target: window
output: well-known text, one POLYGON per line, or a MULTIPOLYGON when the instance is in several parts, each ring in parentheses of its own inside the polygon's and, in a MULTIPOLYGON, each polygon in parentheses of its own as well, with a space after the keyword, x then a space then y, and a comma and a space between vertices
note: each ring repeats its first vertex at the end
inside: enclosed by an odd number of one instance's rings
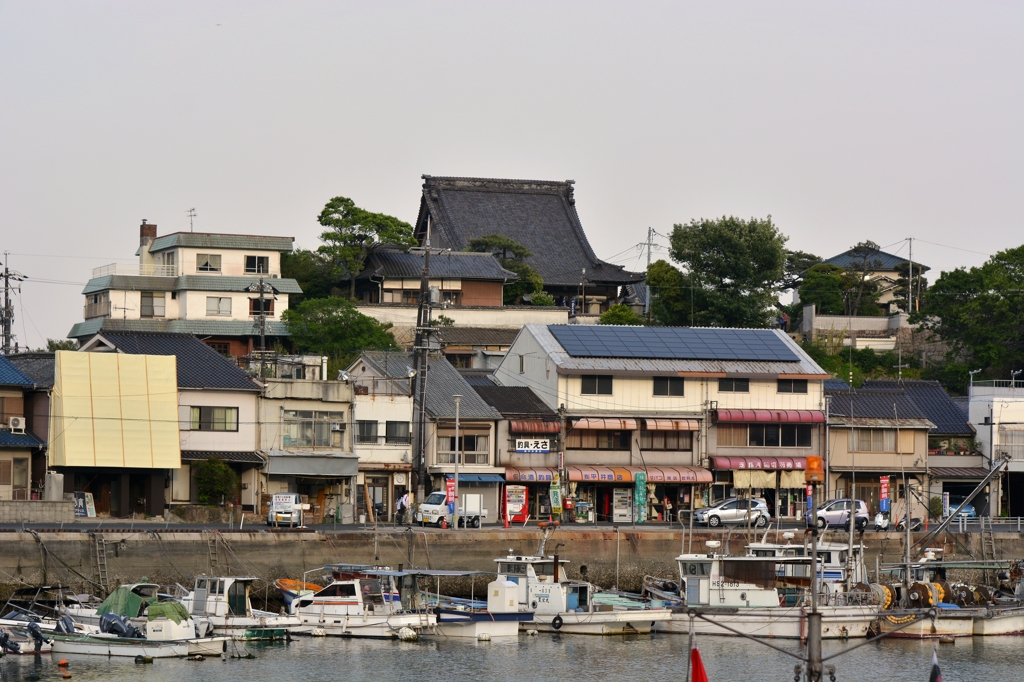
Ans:
POLYGON ((460 368, 472 368, 473 355, 469 354, 447 354, 446 358, 453 367, 460 368))
POLYGON ((357 420, 356 424, 357 428, 356 439, 356 443, 363 444, 376 444, 378 441, 378 422, 374 420, 357 420))
POLYGON ((593 449, 630 450, 631 431, 607 431, 574 429, 566 436, 566 449, 593 449))
POLYGON ((343 439, 346 426, 346 413, 342 411, 329 411, 284 410, 282 421, 282 440, 284 446, 301 447, 324 447, 339 448, 343 447, 343 439))
POLYGON ((518 356, 518 373, 523 374, 524 372, 524 357, 521 353, 518 356))
POLYGON ((812 429, 811 425, 775 424, 721 425, 716 426, 718 447, 788 447, 807 448, 811 447, 811 437, 812 429))
POLYGON ((24 417, 25 412, 24 407, 24 397, 18 396, 0 397, 0 422, 3 426, 7 425, 10 417, 24 417))
POLYGON ((231 316, 231 297, 207 297, 206 301, 206 312, 207 316, 231 316))
POLYGON ((197 272, 221 272, 221 255, 217 254, 205 254, 199 253, 196 257, 196 268, 197 272))
POLYGON ((653 382, 654 391, 653 392, 654 396, 684 396, 684 379, 680 377, 654 377, 653 382))
POLYGON ((718 392, 732 392, 749 393, 749 379, 722 378, 723 379, 719 379, 718 392))
POLYGON ((165 317, 165 292, 143 292, 141 295, 141 306, 140 317, 144 318, 165 317))
POLYGON ((407 445, 412 443, 409 422, 389 421, 386 424, 386 443, 392 444, 407 445))
POLYGON ((777 384, 777 393, 789 393, 806 394, 808 391, 808 383, 806 379, 778 379, 777 384))
MULTIPOLYGON (((893 453, 897 452, 897 431, 893 429, 851 429, 849 433, 848 446, 850 451, 865 452, 886 452, 893 453)), ((913 430, 899 430, 899 453, 904 454, 913 454, 915 436, 913 430)))
POLYGON ((269 274, 269 257, 265 256, 245 256, 245 272, 248 274, 269 274))
POLYGON ((208 431, 238 431, 238 408, 230 407, 191 407, 191 430, 208 431))
POLYGON ((456 452, 461 452, 462 458, 459 462, 467 464, 487 464, 489 460, 488 443, 490 438, 486 435, 480 435, 468 434, 459 436, 460 446, 457 450, 455 436, 443 435, 438 437, 437 447, 438 451, 437 460, 439 464, 455 464, 456 452))
POLYGON ((692 433, 688 431, 654 431, 642 430, 640 433, 640 449, 647 450, 692 451, 692 433))
POLYGON ((258 299, 260 298, 249 298, 249 316, 255 316, 263 314, 270 316, 273 316, 274 312, 274 300, 271 298, 258 299))
POLYGON ((0 460, 0 486, 7 486, 11 485, 12 479, 12 460, 0 460))
POLYGON ((206 344, 212 348, 217 352, 222 355, 230 357, 230 343, 225 341, 205 341, 206 344))
POLYGON ((586 395, 612 395, 612 377, 607 375, 581 375, 581 394, 586 395))

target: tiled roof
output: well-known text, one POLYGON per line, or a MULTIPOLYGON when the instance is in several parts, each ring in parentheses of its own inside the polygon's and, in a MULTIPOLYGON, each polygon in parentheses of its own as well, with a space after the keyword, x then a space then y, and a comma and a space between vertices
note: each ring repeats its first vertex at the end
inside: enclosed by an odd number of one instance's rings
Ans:
POLYGON ((932 479, 939 478, 983 478, 989 474, 989 470, 983 467, 930 467, 929 474, 932 479))
POLYGON ((646 305, 648 290, 645 283, 632 283, 626 285, 624 294, 625 298, 625 303, 631 305, 646 305))
POLYGON ((174 355, 177 359, 178 388, 198 388, 258 392, 259 388, 243 370, 194 336, 181 334, 133 333, 119 333, 103 332, 101 337, 123 353, 153 355, 174 355))
MULTIPOLYGON (((236 337, 248 337, 257 335, 252 321, 230 320, 138 319, 95 318, 74 324, 67 337, 81 340, 90 338, 100 332, 166 333, 179 334, 189 334, 201 336, 236 337)), ((288 337, 289 333, 285 323, 277 320, 267 320, 266 330, 267 336, 280 337, 288 337)))
POLYGON ((496 234, 511 238, 533 253, 527 261, 542 277, 546 285, 578 287, 584 268, 588 283, 599 285, 619 285, 643 280, 643 273, 630 272, 619 266, 599 260, 587 240, 574 205, 573 182, 440 177, 424 176, 420 209, 415 232, 421 240, 426 231, 427 216, 430 216, 432 245, 461 251, 475 238, 496 234))
POLYGON ((265 461, 258 452, 238 451, 195 451, 181 450, 181 457, 182 461, 204 461, 210 459, 219 459, 227 462, 238 463, 250 463, 262 465, 265 461))
POLYGON ((519 333, 519 329, 474 327, 457 327, 436 327, 434 334, 443 343, 460 346, 510 346, 519 333))
POLYGON ((16 434, 5 428, 0 428, 0 447, 25 448, 40 448, 44 443, 34 435, 28 432, 21 434, 16 434))
POLYGON ((157 237, 150 246, 150 253, 177 247, 212 248, 264 251, 292 252, 294 238, 256 235, 226 234, 179 232, 157 237))
POLYGON ((935 434, 970 437, 975 434, 974 428, 969 424, 967 417, 961 409, 950 397, 937 381, 911 380, 896 381, 892 380, 866 380, 863 385, 864 389, 903 390, 925 415, 936 426, 930 431, 935 434))
MULTIPOLYGON (((867 259, 869 270, 873 269, 882 271, 889 270, 894 270, 901 265, 909 262, 908 259, 878 250, 872 252, 867 259)), ((851 254, 852 249, 827 259, 822 262, 845 268, 855 267, 860 268, 863 262, 863 256, 851 254)), ((927 266, 914 262, 915 273, 919 267, 925 271, 930 270, 927 266)))
POLYGON ((901 390, 858 390, 851 392, 846 391, 828 392, 831 398, 829 410, 830 420, 843 421, 847 418, 877 420, 895 424, 897 419, 901 423, 906 420, 927 420, 927 415, 901 390))
POLYGON ((45 388, 53 387, 54 381, 55 364, 54 353, 24 353, 7 357, 14 365, 30 379, 35 386, 45 388))
MULTIPOLYGON (((515 272, 503 269, 495 256, 485 253, 465 253, 454 251, 448 251, 443 253, 431 254, 430 267, 431 279, 462 279, 510 282, 519 279, 515 272)), ((366 265, 359 277, 413 278, 420 278, 423 271, 425 256, 422 251, 405 252, 394 250, 380 250, 374 252, 368 257, 366 265)))
MULTIPOLYGON (((429 357, 426 375, 425 409, 434 419, 454 419, 455 415, 454 395, 461 395, 460 418, 465 420, 474 419, 496 420, 502 418, 501 414, 485 402, 446 359, 437 357, 429 357)), ((364 351, 361 356, 363 360, 375 368, 377 372, 383 376, 400 377, 404 378, 413 367, 413 359, 410 353, 387 353, 376 351, 364 351)))
POLYGON ((497 410, 504 416, 527 415, 545 417, 553 417, 557 414, 539 398, 531 388, 518 386, 500 386, 496 385, 486 386, 474 385, 474 389, 486 402, 497 410))
POLYGON ((34 383, 31 378, 22 371, 5 356, 0 355, 0 386, 17 386, 30 387, 34 383))
MULTIPOLYGON (((163 277, 120 275, 110 275, 89 280, 82 292, 83 295, 103 291, 117 290, 130 291, 204 291, 227 292, 245 292, 250 286, 259 284, 259 277, 235 277, 215 275, 185 275, 178 277, 163 277)), ((287 294, 299 294, 303 292, 295 279, 287 278, 265 278, 263 282, 273 287, 277 292, 287 294)))
POLYGON ((850 390, 849 384, 844 380, 836 378, 825 379, 824 386, 824 390, 831 391, 850 390))

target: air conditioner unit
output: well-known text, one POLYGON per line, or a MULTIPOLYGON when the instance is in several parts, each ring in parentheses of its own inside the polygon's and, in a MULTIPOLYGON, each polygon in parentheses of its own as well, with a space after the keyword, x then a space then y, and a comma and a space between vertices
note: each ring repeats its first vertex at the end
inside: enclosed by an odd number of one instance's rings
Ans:
POLYGON ((25 417, 9 417, 8 425, 12 433, 25 434, 25 417))
POLYGON ((330 427, 331 432, 341 432, 345 430, 345 424, 342 422, 331 422, 330 427))

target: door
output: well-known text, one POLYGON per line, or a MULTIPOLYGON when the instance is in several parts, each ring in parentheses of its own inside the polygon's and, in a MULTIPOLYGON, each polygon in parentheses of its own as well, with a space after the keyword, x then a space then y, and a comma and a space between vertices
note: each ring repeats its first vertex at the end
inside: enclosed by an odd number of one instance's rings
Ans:
POLYGON ((373 516, 376 520, 381 521, 390 519, 390 503, 388 491, 389 485, 389 477, 366 477, 367 496, 373 511, 373 516))
POLYGON ((29 500, 29 460, 26 458, 15 458, 13 461, 12 496, 12 500, 29 500))
POLYGON ((194 595, 192 609, 192 614, 204 614, 206 610, 206 606, 208 590, 208 581, 204 579, 201 579, 196 581, 196 587, 194 591, 194 595))
POLYGON ((246 616, 248 611, 247 606, 247 583, 235 580, 229 587, 227 596, 228 614, 232 616, 246 616))
POLYGON ((856 499, 863 500, 867 505, 869 516, 872 517, 880 510, 879 502, 880 496, 880 483, 877 481, 866 483, 856 483, 856 499))

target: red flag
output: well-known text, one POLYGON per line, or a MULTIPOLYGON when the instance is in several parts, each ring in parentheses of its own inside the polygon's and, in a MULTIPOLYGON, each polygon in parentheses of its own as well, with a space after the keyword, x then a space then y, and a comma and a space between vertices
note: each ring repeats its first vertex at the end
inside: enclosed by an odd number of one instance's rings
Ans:
POLYGON ((692 671, 691 678, 692 682, 709 682, 709 679, 705 670, 698 648, 693 648, 691 651, 691 661, 692 671))
POLYGON ((942 682, 942 677, 940 669, 937 658, 937 653, 933 651, 933 661, 930 675, 929 682, 942 682))

